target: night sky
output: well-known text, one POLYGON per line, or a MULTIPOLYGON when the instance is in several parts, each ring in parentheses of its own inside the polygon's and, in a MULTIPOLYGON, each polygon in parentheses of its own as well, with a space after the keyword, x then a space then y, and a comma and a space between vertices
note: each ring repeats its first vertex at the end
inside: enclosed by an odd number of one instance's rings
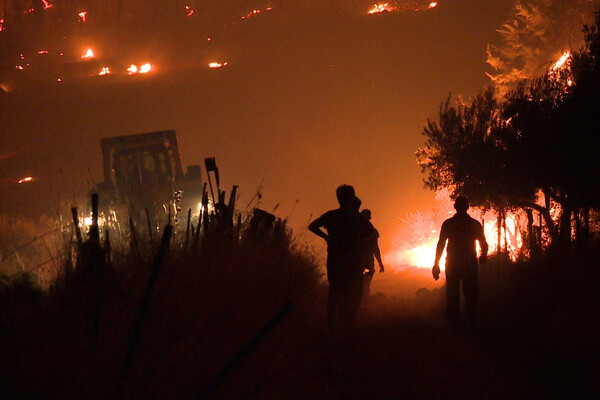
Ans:
MULTIPOLYGON (((34 206, 47 212, 69 204, 101 179, 100 138, 166 129, 177 130, 183 165, 202 164, 204 157, 216 156, 224 189, 229 191, 234 183, 240 185, 239 207, 243 209, 264 179, 262 207, 283 217, 302 235, 310 219, 337 206, 334 191, 341 182, 354 185, 364 207, 373 210, 373 222, 381 233, 380 246, 385 254, 395 241, 408 239, 411 230, 396 217, 418 210, 425 211, 434 206, 434 193, 423 188, 421 171, 415 161, 415 150, 425 142, 420 133, 427 119, 436 117, 439 104, 450 93, 468 98, 490 83, 486 61, 486 45, 497 38, 496 30, 506 17, 512 1, 440 0, 436 9, 367 15, 371 2, 354 1, 338 7, 305 1, 295 6, 286 2, 266 13, 217 30, 211 42, 193 32, 184 41, 190 52, 173 53, 151 43, 139 44, 136 59, 143 57, 157 66, 148 76, 72 78, 51 75, 46 82, 16 78, 17 72, 4 73, 0 105, 2 204, 4 210, 30 210, 34 206), (227 67, 212 70, 206 65, 212 61, 228 61, 227 67), (30 174, 37 180, 27 185, 16 185, 15 181, 30 174)), ((81 39, 81 52, 88 45, 97 49, 111 49, 111 39, 81 39)), ((128 54, 120 54, 118 58, 127 63, 128 54)))

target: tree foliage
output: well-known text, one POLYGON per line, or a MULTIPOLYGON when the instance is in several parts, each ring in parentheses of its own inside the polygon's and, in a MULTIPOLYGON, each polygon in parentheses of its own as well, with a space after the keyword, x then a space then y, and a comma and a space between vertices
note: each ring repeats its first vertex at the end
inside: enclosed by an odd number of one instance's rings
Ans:
POLYGON ((449 188, 454 194, 463 193, 470 197, 474 205, 499 210, 518 207, 535 209, 543 215, 550 237, 571 241, 572 219, 580 227, 580 218, 587 218, 589 209, 600 209, 600 192, 596 180, 600 173, 600 93, 600 14, 594 25, 584 28, 586 45, 566 62, 529 81, 522 81, 499 102, 492 87, 479 93, 468 103, 448 97, 440 106, 438 122, 429 120, 422 133, 427 139, 424 147, 417 150, 417 160, 426 176, 425 186, 434 190, 449 188), (561 212, 559 221, 552 220, 551 209, 553 203, 559 204, 561 212))

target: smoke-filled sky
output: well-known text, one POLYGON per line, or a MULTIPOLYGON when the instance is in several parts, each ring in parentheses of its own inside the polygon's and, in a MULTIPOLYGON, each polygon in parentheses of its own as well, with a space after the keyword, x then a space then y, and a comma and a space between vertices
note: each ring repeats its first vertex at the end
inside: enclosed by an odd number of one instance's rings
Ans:
MULTIPOLYGON (((273 10, 243 21, 225 12, 209 42, 205 31, 178 27, 181 38, 129 44, 125 51, 107 31, 95 36, 81 36, 69 43, 82 53, 87 45, 103 51, 116 63, 126 64, 148 60, 157 68, 149 75, 70 78, 78 68, 72 65, 69 73, 55 68, 46 82, 22 77, 29 71, 4 72, 0 81, 7 93, 0 92, 0 163, 3 208, 7 211, 37 203, 44 211, 53 211, 44 200, 51 200, 56 208, 60 197, 68 206, 77 193, 85 193, 93 182, 102 181, 99 139, 104 137, 168 129, 177 130, 183 164, 202 164, 204 157, 215 156, 226 191, 234 184, 240 184, 240 205, 243 209, 264 179, 262 207, 282 217, 288 217, 296 232, 304 233, 309 220, 336 206, 334 190, 341 183, 353 184, 365 207, 373 210, 373 222, 381 234, 380 246, 385 254, 396 240, 407 239, 411 230, 397 218, 415 210, 427 210, 434 205, 434 194, 424 189, 414 153, 423 144, 422 129, 427 119, 436 117, 439 104, 450 92, 468 98, 489 83, 486 46, 499 37, 496 30, 508 16, 514 1, 440 0, 434 9, 366 15, 373 4, 369 1, 350 1, 341 6, 323 5, 315 1, 273 2, 273 10), (15 185, 16 180, 29 174, 37 180, 26 185, 15 185), (210 61, 228 62, 227 67, 216 69, 207 68, 210 61)), ((243 10, 248 2, 232 2, 230 10, 243 10)), ((35 76, 45 75, 41 66, 35 76)))

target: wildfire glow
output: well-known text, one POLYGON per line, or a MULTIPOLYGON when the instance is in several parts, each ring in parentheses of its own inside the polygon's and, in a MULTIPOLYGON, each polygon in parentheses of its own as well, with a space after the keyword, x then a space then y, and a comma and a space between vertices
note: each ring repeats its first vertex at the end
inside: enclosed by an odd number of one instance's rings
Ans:
POLYGON ((91 59, 95 57, 95 55, 94 51, 90 48, 89 47, 81 57, 82 59, 87 60, 91 59))
POLYGON ((559 70, 564 67, 571 57, 571 55, 570 51, 566 51, 559 59, 551 68, 551 71, 555 71, 559 70))
POLYGON ((216 69, 224 67, 228 65, 228 62, 221 63, 217 62, 210 62, 209 64, 209 68, 216 69))
POLYGON ((241 19, 245 19, 249 18, 253 16, 261 13, 261 10, 259 9, 254 9, 246 15, 241 18, 241 19))
POLYGON ((153 68, 153 67, 150 63, 146 63, 142 65, 141 66, 139 72, 140 74, 144 74, 150 72, 153 68))
POLYGON ((374 14, 386 12, 391 12, 395 10, 396 8, 392 6, 388 3, 381 3, 377 4, 374 4, 372 8, 368 11, 368 14, 374 14))
POLYGON ((129 75, 140 74, 145 74, 150 72, 154 70, 154 66, 148 62, 145 63, 138 67, 137 65, 133 64, 130 65, 127 69, 127 71, 129 75))
MULTIPOLYGON (((431 268, 434 262, 436 249, 439 236, 439 230, 443 221, 454 214, 453 203, 447 192, 440 192, 435 196, 439 204, 436 213, 432 216, 417 212, 408 218, 408 221, 400 219, 409 225, 413 232, 414 239, 407 243, 394 244, 395 249, 390 253, 385 255, 385 262, 393 267, 410 266, 420 268, 431 268)), ((511 259, 516 259, 523 244, 521 234, 520 215, 507 212, 505 224, 500 228, 500 251, 506 246, 506 251, 511 259)), ((483 222, 484 231, 489 247, 489 254, 498 253, 498 225, 496 216, 491 213, 483 214, 477 210, 471 208, 468 213, 476 219, 483 222)), ((440 263, 440 268, 444 271, 446 255, 444 251, 440 263)))
POLYGON ((102 67, 102 68, 98 75, 101 76, 111 74, 110 67, 102 67))
POLYGON ((85 23, 87 22, 87 18, 88 12, 86 11, 82 11, 78 13, 79 19, 80 22, 85 23))
POLYGON ((27 177, 26 177, 17 181, 18 184, 22 184, 24 183, 33 181, 34 178, 30 176, 29 176, 27 177))
POLYGON ((428 9, 432 9, 438 7, 438 2, 430 2, 428 3, 424 1, 402 2, 398 0, 384 3, 376 3, 367 11, 370 15, 388 12, 411 11, 417 12, 421 10, 428 9))

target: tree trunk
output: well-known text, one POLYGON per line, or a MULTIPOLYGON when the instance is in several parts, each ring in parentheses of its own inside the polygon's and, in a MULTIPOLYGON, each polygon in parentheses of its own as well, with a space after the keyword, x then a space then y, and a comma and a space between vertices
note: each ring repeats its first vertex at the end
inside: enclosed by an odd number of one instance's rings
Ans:
POLYGON ((502 245, 501 239, 502 225, 502 216, 503 212, 502 210, 498 210, 497 225, 497 253, 500 254, 502 249, 501 245, 502 245))
POLYGON ((561 246, 568 247, 571 242, 571 232, 572 228, 571 224, 571 220, 573 212, 571 207, 567 200, 561 202, 562 213, 560 217, 559 228, 559 239, 561 246))

